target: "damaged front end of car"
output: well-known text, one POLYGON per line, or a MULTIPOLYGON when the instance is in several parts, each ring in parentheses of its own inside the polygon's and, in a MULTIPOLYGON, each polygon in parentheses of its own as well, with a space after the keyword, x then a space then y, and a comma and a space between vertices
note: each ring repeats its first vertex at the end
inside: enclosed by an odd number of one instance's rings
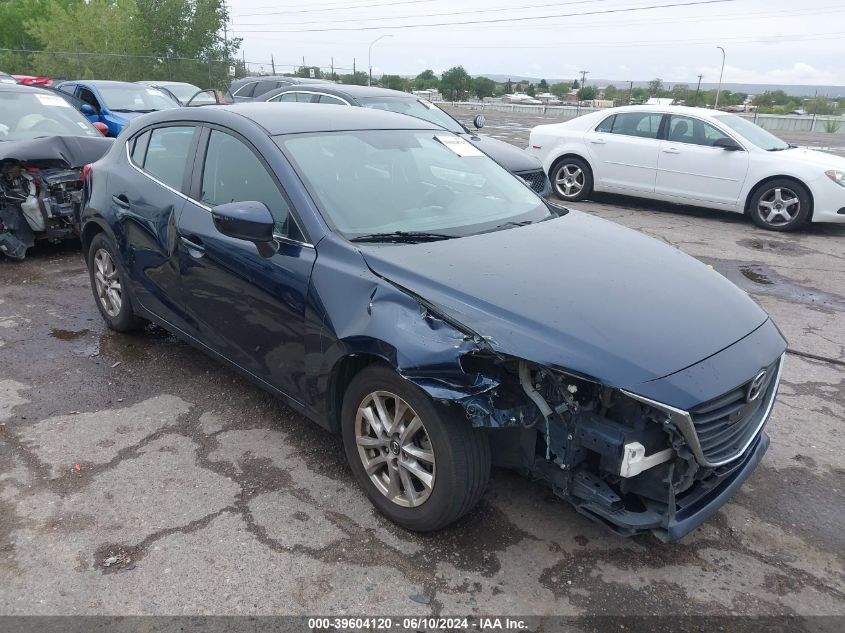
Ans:
POLYGON ((103 156, 110 143, 104 139, 52 137, 28 142, 4 143, 0 150, 0 253, 12 259, 23 259, 36 240, 45 240, 56 243, 78 235, 78 220, 83 191, 82 166, 103 156))
POLYGON ((713 514, 734 492, 755 467, 768 445, 768 438, 762 429, 773 405, 780 376, 782 357, 769 367, 754 399, 747 401, 747 384, 714 401, 705 403, 692 414, 577 375, 484 351, 467 354, 459 360, 467 376, 476 376, 469 384, 486 385, 485 390, 442 402, 458 408, 474 427, 496 430, 489 433, 496 465, 515 469, 550 486, 555 495, 571 503, 578 512, 604 524, 624 536, 650 531, 663 541, 678 540, 713 514))

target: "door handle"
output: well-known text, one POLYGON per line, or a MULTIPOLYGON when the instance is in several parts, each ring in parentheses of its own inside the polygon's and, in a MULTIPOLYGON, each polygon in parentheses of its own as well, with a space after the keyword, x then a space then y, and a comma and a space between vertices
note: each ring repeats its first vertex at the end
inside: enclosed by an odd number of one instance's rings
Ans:
POLYGON ((195 237, 191 238, 184 236, 180 236, 180 239, 183 244, 187 248, 188 252, 192 257, 197 258, 204 256, 206 250, 199 239, 195 237))
POLYGON ((129 209, 130 205, 129 201, 126 195, 122 194, 117 195, 112 195, 112 202, 117 206, 122 209, 129 209))
POLYGON ((673 147, 669 148, 666 148, 662 150, 664 153, 671 154, 679 154, 682 152, 681 151, 673 147))
POLYGON ((597 139, 591 139, 591 143, 596 144, 605 144, 606 142, 605 140, 600 138, 595 138, 597 139))

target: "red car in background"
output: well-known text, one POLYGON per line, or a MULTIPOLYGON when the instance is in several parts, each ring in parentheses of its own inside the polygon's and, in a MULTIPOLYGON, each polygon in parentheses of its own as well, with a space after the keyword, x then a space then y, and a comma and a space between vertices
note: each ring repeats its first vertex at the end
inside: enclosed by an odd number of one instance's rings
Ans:
POLYGON ((46 77, 39 77, 27 75, 11 75, 19 84, 40 87, 51 87, 53 84, 53 79, 46 77))

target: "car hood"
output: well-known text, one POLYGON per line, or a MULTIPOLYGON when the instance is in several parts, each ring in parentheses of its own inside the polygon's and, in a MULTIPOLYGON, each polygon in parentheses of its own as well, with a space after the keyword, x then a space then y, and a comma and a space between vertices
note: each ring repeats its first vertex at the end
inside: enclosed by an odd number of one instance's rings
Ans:
POLYGON ((114 140, 103 137, 65 136, 53 136, 27 140, 4 142, 0 143, 0 160, 7 159, 12 159, 38 166, 57 165, 68 168, 77 168, 98 160, 109 150, 114 140))
POLYGON ((537 158, 510 144, 488 136, 468 134, 460 135, 489 156, 507 170, 513 173, 542 170, 542 164, 537 158))
POLYGON ((767 315, 743 292, 716 271, 676 249, 614 223, 573 211, 565 216, 532 225, 457 239, 421 244, 361 245, 362 253, 372 272, 430 303, 439 312, 484 338, 495 351, 582 375, 616 387, 628 388, 678 372, 719 352, 751 333, 767 320, 767 315))
POLYGON ((845 158, 836 155, 821 151, 801 148, 791 148, 786 150, 770 153, 783 160, 805 165, 809 164, 818 166, 822 168, 819 175, 825 170, 836 169, 841 171, 845 171, 845 158))

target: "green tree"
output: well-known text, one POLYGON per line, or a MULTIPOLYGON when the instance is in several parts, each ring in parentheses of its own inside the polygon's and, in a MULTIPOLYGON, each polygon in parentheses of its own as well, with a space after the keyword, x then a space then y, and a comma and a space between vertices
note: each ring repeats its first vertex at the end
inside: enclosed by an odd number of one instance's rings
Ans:
POLYGON ((504 94, 513 94, 514 90, 513 84, 510 78, 505 82, 504 87, 504 94))
POLYGON ((816 97, 805 101, 804 108, 809 114, 826 115, 834 114, 835 110, 834 104, 829 99, 822 97, 816 97))
POLYGON ((535 97, 536 95, 536 88, 534 84, 533 83, 529 83, 526 89, 526 93, 531 97, 535 97))
POLYGON ((384 88, 403 91, 409 91, 411 82, 407 79, 395 74, 391 75, 384 74, 379 80, 379 85, 384 88))
POLYGON ((472 79, 471 84, 471 88, 472 92, 477 98, 482 99, 492 96, 495 92, 496 88, 496 82, 486 77, 480 76, 472 79))
POLYGON ((567 82, 560 83, 556 83, 551 85, 549 91, 556 96, 562 99, 567 96, 571 88, 571 84, 567 82))
POLYGON ((580 84, 578 80, 576 78, 571 84, 571 89, 577 90, 580 88, 580 84))
POLYGON ((687 84, 675 84, 671 90, 671 96, 675 102, 683 102, 691 105, 691 95, 689 87, 687 84))
POLYGON ((541 93, 550 91, 549 90, 549 85, 545 79, 541 79, 537 84, 537 88, 541 93))
POLYGON ((664 91, 664 87, 662 79, 656 78, 648 82, 648 92, 650 96, 657 97, 661 95, 664 91))
POLYGON ((604 98, 608 100, 615 100, 619 93, 617 87, 611 84, 607 86, 604 90, 604 98))
POLYGON ((368 81, 368 73, 361 71, 357 71, 352 74, 339 75, 340 82, 344 84, 359 85, 367 85, 368 81))
POLYGON ((422 90, 435 89, 439 87, 439 80, 433 70, 428 69, 421 72, 423 73, 418 74, 414 80, 414 88, 418 90, 422 90))
POLYGON ((581 88, 578 92, 578 99, 582 101, 587 101, 596 99, 596 87, 587 85, 581 88))
POLYGON ((471 79, 469 75, 462 66, 456 66, 442 73, 440 84, 441 93, 446 97, 453 100, 460 100, 464 98, 469 89, 471 79))

